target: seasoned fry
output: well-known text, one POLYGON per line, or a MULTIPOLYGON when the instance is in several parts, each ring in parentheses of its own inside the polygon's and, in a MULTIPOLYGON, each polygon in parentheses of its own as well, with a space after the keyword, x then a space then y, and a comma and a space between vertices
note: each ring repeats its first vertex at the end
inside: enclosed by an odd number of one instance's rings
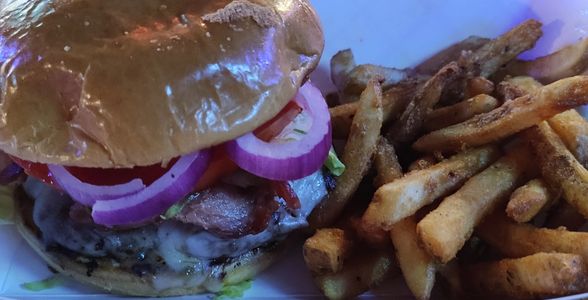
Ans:
POLYGON ((525 95, 536 91, 542 87, 543 85, 531 77, 525 76, 519 76, 515 77, 509 78, 502 82, 498 84, 497 90, 497 94, 505 101, 509 101, 525 95))
POLYGON ((586 219, 573 207, 564 201, 560 201, 556 207, 552 210, 548 216, 544 226, 548 228, 556 228, 563 227, 569 230, 577 230, 586 223, 586 219))
POLYGON ((520 223, 525 223, 531 220, 542 210, 551 204, 556 200, 556 193, 553 193, 547 185, 542 179, 533 179, 513 192, 507 205, 505 212, 513 221, 520 223))
POLYGON ((349 136, 342 157, 343 162, 346 166, 346 170, 341 176, 337 177, 337 184, 335 189, 329 194, 328 198, 323 201, 314 210, 309 218, 310 224, 316 228, 325 227, 334 222, 356 190, 364 176, 370 168, 371 158, 376 149, 382 123, 382 98, 380 86, 376 80, 371 80, 364 92, 362 93, 357 112, 354 117, 349 136))
POLYGON ((338 52, 332 57, 330 61, 331 79, 333 83, 337 88, 339 92, 342 92, 348 80, 348 75, 356 66, 353 53, 350 49, 346 49, 338 52))
POLYGON ((510 62, 501 73, 508 74, 513 76, 522 75, 527 75, 535 78, 544 84, 548 84, 566 77, 574 76, 582 73, 588 69, 588 39, 583 39, 574 44, 563 48, 549 55, 530 61, 525 61, 517 60, 510 62))
POLYGON ((438 162, 438 160, 432 155, 428 155, 423 157, 422 157, 414 161, 409 165, 408 170, 409 172, 417 170, 421 170, 426 169, 432 166, 438 162))
POLYGON ((422 129, 425 117, 428 113, 438 102, 445 86, 457 79, 463 71, 454 61, 445 66, 422 86, 417 92, 415 96, 406 108, 398 120, 392 126, 388 134, 388 138, 395 144, 411 142, 415 139, 422 129))
POLYGON ((545 121, 538 126, 531 128, 524 132, 522 136, 532 145, 538 160, 544 180, 554 187, 561 187, 564 199, 578 210, 583 216, 588 217, 588 172, 574 157, 565 146, 562 141, 545 121))
MULTIPOLYGON (((385 123, 389 120, 397 118, 409 103, 420 82, 419 80, 407 80, 388 89, 382 95, 383 123, 385 123)), ((347 138, 352 121, 359 105, 358 101, 345 104, 330 108, 330 112, 334 138, 345 139, 347 138)))
POLYGON ((442 50, 415 67, 415 73, 419 74, 432 75, 436 73, 440 69, 452 61, 456 61, 461 57, 463 52, 474 51, 480 48, 491 40, 489 39, 476 36, 471 36, 463 40, 442 50))
POLYGON ((548 120, 548 122, 551 127, 560 137, 567 147, 584 167, 588 168, 588 122, 575 110, 569 110, 555 116, 548 120))
POLYGON ((467 80, 464 93, 464 98, 467 99, 483 94, 490 95, 494 90, 494 83, 483 77, 479 76, 477 77, 471 78, 467 80))
POLYGON ((409 74, 409 69, 399 69, 370 64, 362 64, 364 65, 359 65, 352 69, 347 75, 347 81, 343 90, 344 94, 353 95, 359 95, 366 88, 369 81, 373 78, 380 78, 382 88, 386 88, 408 78, 409 74))
POLYGON ((536 93, 523 96, 508 102, 490 112, 478 115, 467 121, 439 130, 430 133, 420 138, 413 144, 413 148, 419 151, 426 152, 445 150, 452 150, 485 144, 499 140, 537 124, 563 111, 588 103, 588 76, 577 76, 558 81, 542 88, 536 93))
POLYGON ((372 253, 356 253, 345 263, 342 271, 334 274, 324 274, 313 277, 315 283, 328 299, 349 299, 354 298, 364 292, 382 282, 393 268, 393 259, 391 255, 388 251, 375 251, 372 253))
POLYGON ((581 256, 561 253, 538 253, 526 257, 515 259, 505 259, 498 261, 481 263, 464 267, 461 271, 462 281, 467 288, 478 297, 493 299, 523 299, 546 298, 582 292, 588 288, 587 281, 588 271, 581 256))
POLYGON ((525 179, 527 171, 530 167, 531 162, 526 147, 517 147, 483 171, 469 179, 456 193, 445 198, 438 207, 427 215, 418 223, 417 230, 419 238, 427 252, 443 263, 446 263, 455 257, 455 256, 472 234, 476 225, 518 186, 525 179))
POLYGON ((419 246, 416 231, 416 222, 414 217, 409 217, 396 223, 390 230, 390 237, 396 251, 396 257, 408 287, 417 299, 429 299, 435 280, 436 266, 432 258, 419 246))
POLYGON ((394 148, 385 138, 381 137, 378 143, 374 157, 374 162, 377 173, 377 176, 375 180, 375 186, 378 187, 402 177, 403 173, 400 165, 394 148))
POLYGON ((427 169, 410 172, 403 177, 380 187, 376 192, 372 201, 361 219, 367 227, 378 227, 388 230, 397 222, 413 214, 420 208, 431 203, 436 199, 458 188, 465 180, 491 164, 499 156, 500 152, 495 146, 487 146, 467 151, 456 155, 427 169))
POLYGON ((572 232, 561 228, 559 229, 538 228, 526 223, 517 223, 511 220, 503 213, 499 211, 492 214, 485 219, 476 230, 477 235, 496 250, 508 257, 521 257, 540 252, 557 252, 577 254, 588 260, 588 232, 572 232))
POLYGON ((499 102, 493 97, 485 94, 481 94, 477 96, 450 106, 437 109, 430 112, 425 119, 424 125, 425 131, 431 131, 436 130, 465 121, 479 114, 488 112, 499 106, 499 102))
POLYGON ((353 230, 356 234, 356 237, 365 242, 371 247, 375 249, 390 249, 391 243, 388 231, 386 231, 380 228, 372 227, 366 227, 359 216, 354 216, 349 219, 349 224, 353 230))
POLYGON ((479 69, 479 75, 483 77, 488 77, 498 70, 501 66, 510 61, 521 53, 532 48, 537 40, 541 37, 542 33, 541 29, 542 23, 532 19, 524 22, 497 38, 487 43, 472 54, 466 58, 469 66, 474 69, 479 69))
POLYGON ((304 258, 307 266, 312 272, 319 273, 333 273, 338 272, 342 269, 344 260, 350 255, 353 247, 353 241, 349 234, 344 231, 344 230, 336 228, 318 229, 314 235, 306 240, 303 247, 304 258))

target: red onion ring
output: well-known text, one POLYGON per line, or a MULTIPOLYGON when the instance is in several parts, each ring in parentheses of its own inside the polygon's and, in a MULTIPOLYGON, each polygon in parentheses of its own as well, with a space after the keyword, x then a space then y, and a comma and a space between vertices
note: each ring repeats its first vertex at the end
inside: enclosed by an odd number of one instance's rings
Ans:
POLYGON ((93 206, 92 216, 95 223, 110 227, 118 225, 131 225, 141 223, 147 221, 164 213, 171 205, 180 200, 192 190, 208 166, 210 159, 210 151, 207 149, 191 154, 183 156, 162 176, 145 188, 134 194, 110 200, 97 200, 93 206))
POLYGON ((49 170, 60 187, 65 191, 75 200, 81 204, 88 206, 92 206, 97 200, 111 200, 137 193, 138 192, 146 187, 141 179, 137 178, 122 184, 105 186, 89 184, 80 180, 68 171, 65 167, 58 165, 48 165, 49 170))
POLYGON ((327 156, 332 143, 330 117, 328 107, 320 91, 309 83, 307 83, 301 87, 294 100, 309 114, 312 120, 311 128, 305 133, 302 139, 288 143, 266 142, 256 137, 253 133, 249 133, 235 140, 225 143, 227 153, 232 160, 243 169, 257 176, 273 180, 284 181, 303 178, 317 171, 323 164, 327 156))

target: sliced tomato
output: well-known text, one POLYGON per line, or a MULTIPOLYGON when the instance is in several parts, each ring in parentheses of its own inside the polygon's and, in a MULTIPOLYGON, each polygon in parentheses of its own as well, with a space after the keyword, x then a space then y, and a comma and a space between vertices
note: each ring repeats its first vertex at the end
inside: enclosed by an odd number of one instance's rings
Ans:
POLYGON ((227 155, 223 147, 215 147, 213 150, 212 159, 207 169, 198 182, 196 188, 197 191, 205 189, 211 186, 223 177, 227 176, 233 173, 239 169, 239 168, 227 155))
POLYGON ((271 187, 277 196, 278 196, 284 200, 288 209, 295 210, 300 209, 301 205, 298 197, 288 182, 282 181, 270 181, 271 187))
POLYGON ((45 183, 53 186, 57 186, 52 177, 46 164, 32 162, 24 160, 11 156, 11 159, 17 164, 23 168, 24 172, 28 175, 38 179, 45 183))
POLYGON ((288 124, 289 124, 301 113, 303 109, 294 101, 290 101, 275 117, 261 126, 254 130, 253 134, 260 139, 264 141, 268 142, 280 134, 288 124))

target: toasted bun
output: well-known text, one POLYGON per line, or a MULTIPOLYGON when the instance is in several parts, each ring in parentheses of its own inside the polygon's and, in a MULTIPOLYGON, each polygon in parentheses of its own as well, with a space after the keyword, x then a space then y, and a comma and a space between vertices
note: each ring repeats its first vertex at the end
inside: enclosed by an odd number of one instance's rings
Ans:
POLYGON ((28 161, 87 167, 128 167, 153 164, 233 139, 254 129, 273 117, 293 96, 303 80, 318 62, 324 46, 323 33, 316 15, 307 0, 143 0, 139 3, 134 0, 40 0, 15 2, 0 9, 0 150, 28 161))
POLYGON ((212 270, 216 274, 223 274, 222 279, 216 279, 214 274, 200 284, 184 283, 176 287, 161 289, 157 289, 148 277, 140 277, 131 272, 115 267, 110 259, 103 258, 96 260, 97 264, 88 277, 88 266, 71 256, 63 253, 58 250, 49 250, 38 237, 37 230, 31 221, 32 201, 24 201, 20 199, 15 203, 19 210, 15 217, 15 223, 19 232, 32 248, 53 268, 58 272, 84 284, 99 288, 111 293, 125 295, 152 297, 177 296, 210 292, 212 288, 217 288, 223 285, 232 285, 253 278, 272 264, 281 255, 284 245, 254 249, 212 270))

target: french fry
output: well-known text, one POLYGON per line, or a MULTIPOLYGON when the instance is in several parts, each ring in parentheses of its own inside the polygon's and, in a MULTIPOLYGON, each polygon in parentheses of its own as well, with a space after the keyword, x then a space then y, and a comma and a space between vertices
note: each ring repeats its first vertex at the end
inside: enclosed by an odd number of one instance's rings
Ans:
POLYGON ((541 37, 542 33, 541 29, 542 23, 532 19, 524 22, 497 38, 487 43, 476 51, 471 55, 466 57, 467 63, 471 68, 479 70, 478 74, 483 77, 488 77, 498 70, 501 66, 510 61, 521 53, 532 48, 537 40, 541 37))
POLYGON ((417 225, 417 232, 420 240, 427 252, 441 262, 446 263, 455 257, 455 256, 472 234, 475 226, 519 185, 525 178, 531 163, 527 149, 523 147, 516 147, 485 170, 472 177, 455 193, 445 198, 438 207, 423 218, 417 225))
POLYGON ((425 117, 429 112, 438 102, 445 86, 457 79, 463 71, 454 61, 445 66, 430 79, 419 89, 398 120, 394 122, 388 134, 388 139, 392 141, 396 145, 400 143, 411 142, 415 139, 422 129, 425 117))
POLYGON ((370 64, 362 64, 364 65, 359 65, 352 69, 347 75, 347 81, 343 90, 343 93, 349 95, 359 95, 366 88, 369 81, 373 78, 377 78, 381 79, 381 84, 382 88, 387 88, 408 78, 409 74, 409 70, 405 69, 399 69, 370 64))
POLYGON ((375 186, 378 187, 382 185, 393 181, 403 176, 402 168, 399 163, 394 147, 384 138, 380 137, 374 156, 374 164, 377 172, 377 176, 375 180, 375 186))
MULTIPOLYGON (((409 103, 420 82, 419 80, 408 80, 391 87, 382 93, 383 124, 398 117, 409 103)), ((348 137, 352 121, 359 105, 358 101, 344 104, 331 108, 330 109, 331 120, 334 138, 345 139, 348 137)))
POLYGON ((353 216, 348 219, 349 225, 355 233, 357 238, 367 243, 371 247, 375 249, 384 249, 382 250, 390 249, 391 245, 391 241, 389 236, 389 232, 384 230, 380 228, 372 227, 366 227, 359 216, 353 216))
POLYGON ((569 110, 555 116, 548 120, 548 122, 551 127, 559 136, 567 147, 584 167, 588 168, 588 122, 575 110, 569 110))
POLYGON ((339 92, 342 92, 348 80, 348 75, 356 66, 353 53, 350 49, 346 49, 338 52, 332 57, 330 61, 331 79, 333 83, 337 88, 339 92))
POLYGON ((499 252, 508 257, 521 257, 541 252, 553 252, 572 253, 582 256, 585 260, 588 259, 588 232, 576 232, 568 231, 562 228, 556 229, 538 228, 526 223, 517 223, 509 219, 504 213, 497 211, 486 218, 476 230, 477 235, 483 240, 499 252))
POLYGON ((586 223, 586 219, 571 205, 564 201, 560 201, 557 206, 553 209, 547 217, 546 221, 544 226, 548 228, 558 228, 563 227, 569 230, 577 230, 586 223))
POLYGON ((461 277, 465 287, 477 297, 489 299, 524 299, 547 298, 583 292, 588 288, 586 280, 588 276, 588 271, 585 265, 585 260, 580 256, 572 254, 558 253, 538 253, 526 257, 515 259, 505 259, 498 261, 480 263, 463 267, 461 271, 461 277))
POLYGON ((497 89, 497 94, 506 102, 536 91, 544 86, 532 77, 524 76, 518 76, 516 77, 508 78, 504 81, 499 83, 497 89))
POLYGON ((462 149, 461 148, 481 145, 500 140, 513 134, 537 124, 563 111, 588 103, 588 76, 577 76, 561 80, 541 88, 538 92, 520 97, 511 101, 508 101, 498 108, 486 113, 478 115, 467 121, 438 130, 421 137, 413 144, 413 148, 422 152, 462 149))
POLYGON ((377 227, 389 230, 397 222, 413 214, 422 207, 431 203, 436 199, 453 191, 463 184, 467 179, 488 166, 499 156, 500 152, 495 146, 485 146, 458 154, 427 169, 415 171, 407 174, 403 177, 380 187, 376 192, 368 208, 361 219, 367 227, 377 227))
POLYGON ((390 230, 390 237, 396 251, 396 257, 408 287, 417 299, 429 299, 435 282, 435 278, 436 266, 431 256, 427 253, 419 246, 416 230, 416 222, 413 215, 396 223, 390 230))
POLYGON ((424 129, 427 131, 432 131, 436 130, 465 121, 479 114, 488 112, 499 106, 499 102, 493 97, 485 94, 481 94, 474 97, 456 104, 431 111, 424 120, 424 129))
POLYGON ((312 272, 319 273, 335 273, 341 271, 345 259, 351 254, 353 247, 353 241, 349 234, 344 231, 344 230, 336 228, 327 228, 317 230, 314 235, 306 240, 303 247, 303 255, 307 266, 312 272))
POLYGON ((324 227, 332 224, 342 211, 355 192, 361 181, 364 176, 370 168, 372 156, 376 149, 377 143, 379 138, 383 115, 382 108, 382 97, 379 83, 375 80, 371 80, 366 89, 361 95, 357 112, 354 117, 347 142, 342 157, 343 162, 346 166, 346 170, 341 176, 337 177, 337 184, 335 188, 326 199, 321 202, 313 211, 309 218, 309 222, 313 227, 318 228, 324 227))
POLYGON ((515 60, 508 64, 501 73, 508 74, 512 76, 525 75, 535 78, 544 84, 548 84, 566 77, 574 76, 582 73, 588 69, 588 39, 585 38, 572 45, 563 48, 549 55, 530 61, 515 60))
POLYGON ((512 194, 508 203, 505 211, 508 217, 509 217, 516 222, 521 223, 526 223, 533 219, 538 213, 546 208, 556 200, 556 193, 552 192, 547 184, 541 179, 535 178, 524 185, 516 189, 512 194))
POLYGON ((441 68, 451 62, 457 60, 461 57, 463 52, 474 51, 480 48, 491 40, 489 39, 476 36, 471 36, 463 40, 442 50, 416 66, 414 70, 416 74, 434 75, 441 68))
POLYGON ((522 136, 528 142, 532 145, 536 156, 537 156, 543 178, 547 182, 552 186, 557 187, 561 187, 563 196, 566 201, 577 209, 584 217, 588 217, 588 172, 575 158, 565 146, 563 142, 545 121, 539 125, 525 131, 522 136))
POLYGON ((432 166, 438 162, 438 160, 432 155, 427 155, 425 156, 420 158, 414 161, 409 165, 408 170, 409 172, 426 169, 432 166))
POLYGON ((354 298, 359 295, 382 282, 393 268, 393 259, 389 251, 375 251, 371 253, 356 253, 345 263, 342 271, 332 274, 323 274, 313 277, 315 283, 328 299, 349 299, 354 298))
POLYGON ((464 98, 467 99, 483 94, 490 95, 494 90, 494 83, 484 77, 479 76, 477 77, 471 78, 467 80, 464 93, 464 98))

